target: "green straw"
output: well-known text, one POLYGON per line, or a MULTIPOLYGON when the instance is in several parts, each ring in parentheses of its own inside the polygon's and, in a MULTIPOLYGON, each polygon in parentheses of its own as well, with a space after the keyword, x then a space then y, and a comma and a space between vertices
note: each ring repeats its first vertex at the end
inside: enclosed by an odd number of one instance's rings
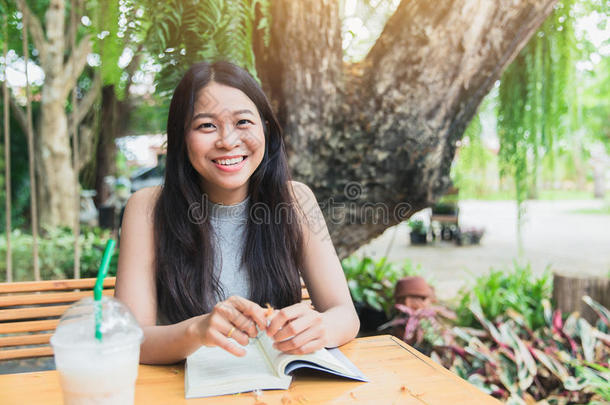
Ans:
POLYGON ((107 242, 100 266, 98 272, 96 282, 94 288, 95 314, 95 337, 98 341, 102 340, 101 324, 102 320, 102 307, 101 303, 103 287, 103 283, 108 271, 108 269, 115 245, 115 241, 110 238, 107 242))

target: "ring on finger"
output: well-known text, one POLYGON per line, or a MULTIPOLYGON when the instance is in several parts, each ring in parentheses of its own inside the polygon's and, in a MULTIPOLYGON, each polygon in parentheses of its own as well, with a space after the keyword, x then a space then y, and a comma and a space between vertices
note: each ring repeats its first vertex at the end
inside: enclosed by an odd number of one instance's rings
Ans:
POLYGON ((234 325, 230 330, 227 335, 227 339, 228 337, 229 339, 235 330, 236 329, 234 325))

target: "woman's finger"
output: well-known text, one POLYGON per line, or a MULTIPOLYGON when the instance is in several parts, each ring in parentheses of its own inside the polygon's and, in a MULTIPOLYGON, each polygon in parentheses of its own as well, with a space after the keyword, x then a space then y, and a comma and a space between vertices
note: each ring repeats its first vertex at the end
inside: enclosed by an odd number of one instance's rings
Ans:
POLYGON ((253 320, 256 324, 262 330, 266 328, 265 309, 253 302, 242 297, 236 296, 232 296, 225 301, 232 306, 239 312, 249 318, 253 320))
MULTIPOLYGON (((227 338, 231 338, 233 339, 243 346, 246 346, 249 342, 249 336, 238 328, 215 309, 215 311, 210 317, 208 328, 209 332, 212 331, 216 331, 227 338)), ((210 345, 208 342, 206 345, 210 345)))
POLYGON ((252 320, 243 314, 229 303, 223 302, 217 304, 214 310, 220 314, 224 318, 233 326, 234 326, 239 330, 244 332, 250 337, 256 337, 257 335, 256 325, 253 320, 252 320))
POLYGON ((320 314, 312 310, 311 312, 306 313, 284 325, 272 338, 277 342, 279 342, 293 337, 299 334, 313 326, 319 324, 321 320, 320 314))
POLYGON ((271 321, 267 327, 267 333, 269 337, 274 337, 277 332, 287 324, 291 321, 301 316, 305 313, 311 311, 311 307, 302 303, 297 304, 286 307, 275 313, 271 321))
POLYGON ((228 338, 218 330, 213 330, 209 332, 211 333, 212 341, 213 345, 220 347, 236 356, 242 357, 246 354, 246 350, 242 347, 236 345, 228 338))
POLYGON ((286 354, 305 354, 312 353, 318 350, 323 348, 325 345, 323 340, 322 339, 318 339, 309 342, 306 344, 296 349, 285 351, 286 354))
POLYGON ((293 338, 281 342, 277 342, 273 345, 276 349, 286 353, 297 354, 309 353, 323 347, 325 342, 323 329, 318 324, 306 330, 293 338))

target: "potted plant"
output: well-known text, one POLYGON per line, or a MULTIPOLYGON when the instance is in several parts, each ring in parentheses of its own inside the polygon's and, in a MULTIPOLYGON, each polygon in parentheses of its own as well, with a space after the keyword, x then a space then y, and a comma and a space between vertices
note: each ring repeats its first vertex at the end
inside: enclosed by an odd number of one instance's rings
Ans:
POLYGON ((470 245, 479 244, 481 239, 485 232, 485 228, 470 227, 465 228, 459 228, 456 237, 456 242, 459 246, 466 245, 470 245))
POLYGON ((416 219, 418 220, 408 220, 408 224, 411 230, 410 233, 410 241, 412 245, 421 245, 427 243, 427 232, 428 234, 427 228, 422 220, 416 219))

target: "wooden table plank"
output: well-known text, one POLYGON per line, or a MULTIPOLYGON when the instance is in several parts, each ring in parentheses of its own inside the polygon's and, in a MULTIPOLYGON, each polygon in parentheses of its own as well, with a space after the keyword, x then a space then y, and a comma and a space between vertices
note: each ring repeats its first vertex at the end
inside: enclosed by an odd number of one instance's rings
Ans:
MULTIPOLYGON (((357 339, 341 348, 344 354, 352 360, 370 379, 370 383, 353 382, 314 373, 300 374, 295 378, 289 390, 265 391, 258 400, 268 405, 282 405, 290 400, 292 404, 344 403, 357 404, 458 405, 501 405, 499 401, 487 395, 397 339, 386 335, 357 339)), ((182 364, 167 366, 140 366, 136 390, 136 404, 255 404, 256 400, 252 393, 185 400, 184 395, 184 368, 182 364)), ((0 390, 3 394, 3 404, 43 403, 53 405, 62 403, 61 391, 57 371, 0 375, 0 390)))

